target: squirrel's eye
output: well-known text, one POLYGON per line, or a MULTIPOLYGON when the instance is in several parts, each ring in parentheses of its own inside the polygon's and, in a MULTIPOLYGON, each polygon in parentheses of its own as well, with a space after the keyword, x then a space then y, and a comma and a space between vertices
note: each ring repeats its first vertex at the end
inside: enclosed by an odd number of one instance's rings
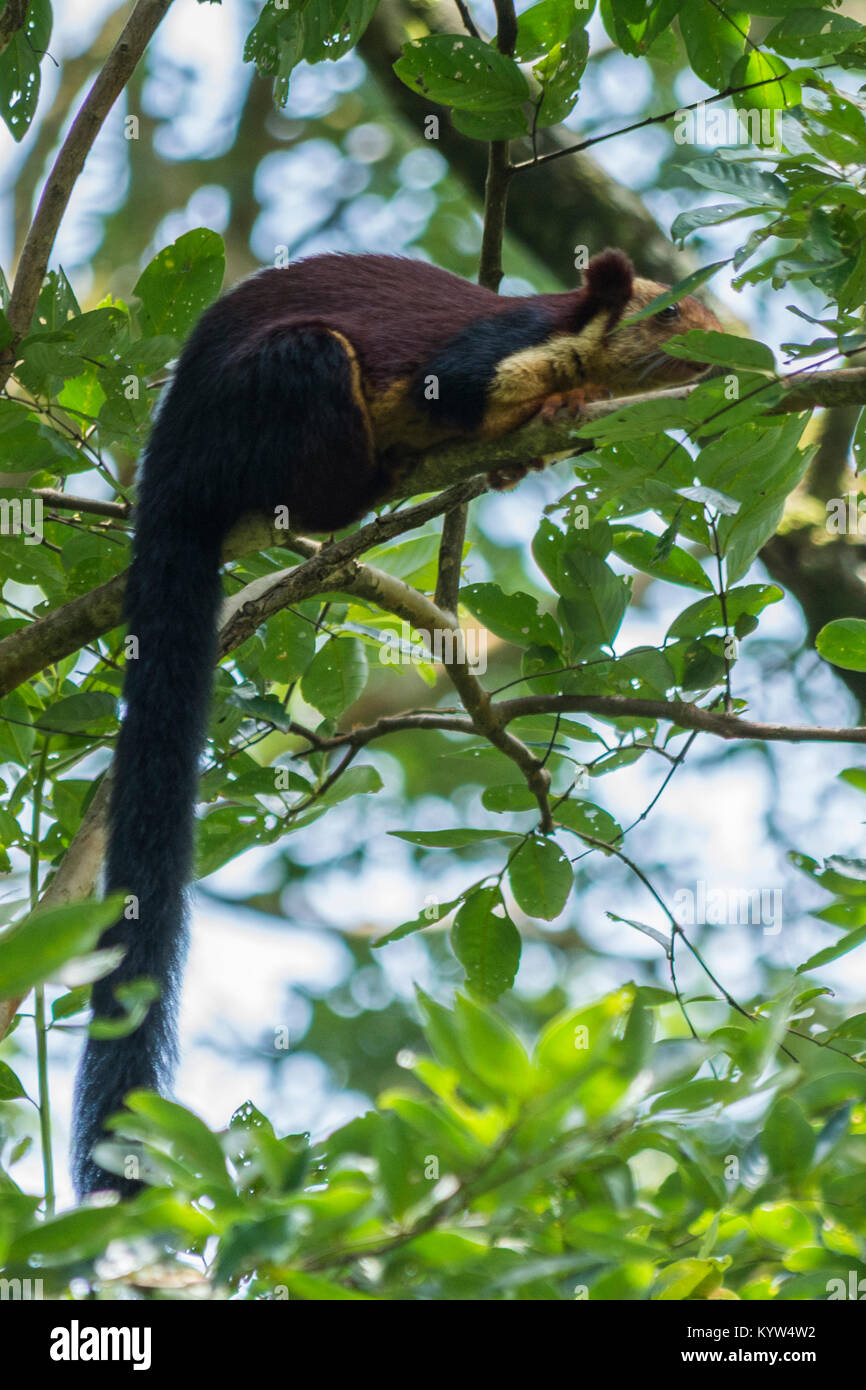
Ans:
POLYGON ((674 321, 680 317, 680 307, 677 303, 660 310, 654 317, 661 322, 670 322, 674 321))

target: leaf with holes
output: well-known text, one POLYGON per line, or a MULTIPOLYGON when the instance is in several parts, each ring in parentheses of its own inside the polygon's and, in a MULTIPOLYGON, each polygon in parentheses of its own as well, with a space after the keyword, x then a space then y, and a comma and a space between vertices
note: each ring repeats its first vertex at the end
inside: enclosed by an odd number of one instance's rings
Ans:
POLYGON ((563 911, 571 891, 573 876, 571 864, 557 844, 551 839, 533 835, 525 843, 512 859, 508 872, 509 883, 516 902, 527 915, 549 921, 554 920, 563 911))
POLYGON ((363 645, 357 637, 341 636, 330 640, 317 652, 302 678, 301 687, 304 698, 327 718, 335 718, 358 698, 364 689, 367 679, 367 661, 363 645))
POLYGON ((467 984, 474 994, 491 1003, 512 986, 520 962, 521 940, 518 930, 508 916, 498 887, 481 888, 467 899, 457 914, 451 933, 452 948, 466 971, 467 984))
POLYGON ((216 233, 205 228, 196 228, 182 235, 171 245, 163 248, 143 271, 134 288, 134 292, 141 302, 140 320, 143 336, 148 337, 166 334, 180 339, 184 337, 203 311, 219 294, 225 271, 225 254, 222 238, 216 233))

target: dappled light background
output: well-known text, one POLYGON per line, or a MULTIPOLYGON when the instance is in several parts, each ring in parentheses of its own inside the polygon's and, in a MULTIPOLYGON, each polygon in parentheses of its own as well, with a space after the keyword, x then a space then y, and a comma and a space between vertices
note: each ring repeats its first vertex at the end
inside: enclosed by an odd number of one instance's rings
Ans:
MULTIPOLYGON (((463 977, 440 926, 375 952, 370 943, 432 902, 446 902, 485 871, 484 847, 423 857, 388 831, 501 823, 482 807, 470 764, 446 735, 413 734, 366 752, 385 782, 378 796, 355 798, 273 848, 251 850, 201 884, 194 899, 192 952, 185 988, 178 1097, 217 1125, 249 1096, 281 1128, 322 1134, 364 1108, 420 1042, 412 1005, 414 986, 448 998, 463 977)), ((226 238, 229 282, 273 260, 282 247, 292 258, 323 251, 377 251, 424 257, 471 277, 476 269, 481 230, 479 210, 435 146, 396 119, 357 55, 295 72, 287 105, 281 112, 240 54, 256 8, 248 3, 213 6, 181 0, 171 9, 131 87, 106 123, 73 196, 51 264, 63 266, 85 308, 109 294, 128 299, 139 272, 156 250, 191 228, 208 225, 226 238), (125 138, 129 115, 139 117, 138 140, 125 138)), ((750 999, 837 934, 811 915, 823 899, 789 861, 789 852, 858 854, 862 840, 863 797, 836 777, 858 759, 845 747, 726 744, 702 736, 652 812, 628 837, 627 849, 669 904, 685 888, 781 891, 779 931, 756 924, 692 927, 713 969, 737 998, 750 999)), ((605 916, 608 909, 664 930, 664 915, 620 863, 596 853, 581 858, 575 890, 561 919, 549 924, 514 917, 528 935, 515 993, 501 1005, 519 1029, 633 977, 668 984, 662 952, 651 938, 605 916)), ((91 74, 86 55, 99 32, 114 23, 113 6, 69 0, 57 12, 38 119, 19 147, 1 130, 0 261, 8 272, 62 130, 58 121, 91 74)), ((855 701, 828 667, 807 648, 800 609, 788 600, 767 610, 735 669, 735 689, 757 720, 844 725, 856 721, 855 701)), ((475 504, 465 576, 544 594, 547 586, 529 551, 539 516, 568 487, 569 465, 564 464, 475 504)), ((697 78, 654 86, 650 67, 614 53, 593 62, 572 127, 587 135, 702 96, 697 78)), ((641 194, 666 232, 677 212, 706 198, 679 173, 670 128, 657 128, 599 146, 595 154, 610 174, 641 194)), ((648 755, 613 779, 596 778, 585 793, 628 825, 650 804, 669 766, 648 755)), ((712 289, 733 318, 777 346, 805 336, 784 295, 735 294, 720 280, 712 289)), ((629 610, 618 647, 657 643, 682 604, 677 591, 640 580, 643 601, 629 610)), ((374 667, 357 719, 448 696, 407 667, 401 681, 374 667)), ((64 1134, 81 1031, 53 1031, 51 1057, 57 1132, 64 1134)), ((508 246, 503 293, 559 288, 549 272, 522 250, 508 246)), ((866 993, 866 966, 853 955, 824 971, 820 979, 852 1002, 866 993)), ((513 652, 492 641, 487 684, 502 685, 519 674, 513 652)), ((729 226, 692 243, 705 262, 728 253, 738 229, 729 226)), ((20 1029, 16 1065, 35 1091, 32 1037, 20 1029)), ((681 982, 700 996, 712 992, 693 960, 680 959, 681 982)), ((263 762, 296 745, 274 735, 258 747, 263 762)), ((20 899, 27 866, 19 859, 3 896, 20 899)), ((692 1011, 699 1026, 711 1026, 718 1006, 699 1002, 692 1011)), ((93 776, 107 764, 101 753, 76 773, 93 776)), ((86 474, 75 490, 104 488, 95 474, 86 474)), ((557 206, 538 206, 538 221, 557 219, 557 206)), ((492 28, 492 6, 476 6, 479 21, 492 28)), ((58 1171, 61 1199, 72 1195, 63 1169, 58 1171)), ((22 1175, 39 1183, 38 1159, 22 1175)))

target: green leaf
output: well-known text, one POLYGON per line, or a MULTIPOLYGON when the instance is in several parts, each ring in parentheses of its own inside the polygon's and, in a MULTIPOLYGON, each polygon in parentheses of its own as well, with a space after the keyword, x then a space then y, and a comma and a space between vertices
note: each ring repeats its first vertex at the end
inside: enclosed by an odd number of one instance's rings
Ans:
POLYGON ((686 3, 679 12, 679 26, 693 71, 711 87, 721 90, 728 86, 732 67, 744 50, 750 22, 748 13, 727 9, 723 12, 706 6, 686 3))
POLYGON ((777 1176, 795 1180, 808 1172, 815 1149, 816 1135, 798 1102, 789 1096, 779 1096, 774 1102, 767 1116, 762 1134, 762 1146, 769 1161, 772 1172, 777 1176))
POLYGON ((617 844, 622 837, 622 829, 616 820, 603 808, 590 801, 571 798, 554 809, 554 819, 580 836, 589 836, 593 840, 601 840, 606 843, 617 844))
POLYGON ((656 40, 665 37, 665 33, 678 13, 689 0, 643 0, 601 0, 600 11, 606 30, 615 43, 628 55, 642 58, 656 40))
POLYGON ((311 811, 315 811, 335 805, 356 795, 376 794, 383 786, 381 776, 376 768, 371 765, 362 765, 348 768, 327 791, 318 797, 311 811))
POLYGON ((102 1255, 110 1242, 123 1228, 123 1218, 119 1205, 87 1207, 65 1213, 20 1233, 8 1247, 8 1262, 29 1260, 38 1255, 39 1264, 51 1267, 102 1255))
POLYGON ((571 114, 578 96, 580 84, 589 54, 589 41, 587 33, 581 26, 574 29, 564 42, 555 46, 548 55, 535 64, 533 71, 542 86, 542 98, 539 110, 539 126, 546 127, 559 123, 571 114))
MULTIPOLYGON (((14 464, 15 471, 30 472, 56 464, 56 455, 51 441, 43 434, 38 417, 33 414, 20 402, 0 399, 0 444, 4 456, 14 464)), ((33 500, 22 490, 4 490, 2 496, 17 497, 20 503, 22 516, 25 521, 33 500)))
POLYGON ((445 1162, 453 1164, 455 1168, 477 1164, 486 1152, 480 1142, 462 1126, 456 1123, 442 1107, 410 1095, 388 1092, 379 1103, 383 1107, 396 1112, 400 1117, 419 1136, 427 1151, 442 1156, 445 1162))
POLYGON ((303 1301, 376 1301, 375 1296, 337 1283, 318 1275, 314 1275, 295 1270, 290 1270, 280 1276, 290 1294, 303 1301))
POLYGON ((612 644, 628 607, 630 589, 628 585, 600 556, 576 549, 562 554, 558 572, 558 588, 563 597, 558 608, 560 619, 572 638, 576 655, 584 649, 612 644))
POLYGON ((36 737, 33 727, 31 710, 19 691, 15 690, 0 701, 0 734, 10 753, 16 755, 19 761, 26 765, 35 747, 36 737))
POLYGON ((665 351, 675 357, 693 361, 722 366, 729 370, 740 368, 745 370, 775 372, 775 360, 772 350, 762 343, 736 335, 714 331, 691 330, 688 334, 671 338, 665 344, 665 351))
POLYGON ((741 202, 763 207, 784 208, 787 201, 787 190, 782 180, 773 174, 763 172, 751 164, 723 160, 717 157, 703 157, 684 166, 685 171, 694 181, 711 190, 726 193, 738 198, 741 202))
POLYGON ((673 545, 662 559, 658 553, 659 536, 630 526, 628 528, 614 530, 613 551, 635 568, 677 584, 705 590, 712 590, 712 583, 695 557, 680 547, 673 545))
POLYGON ((361 695, 366 685, 368 670, 365 650, 362 642, 357 637, 339 636, 328 641, 316 654, 302 677, 301 686, 303 697, 327 718, 336 718, 361 695))
POLYGON ((259 670, 265 679, 287 685, 304 674, 311 662, 315 653, 316 630, 314 622, 299 612, 284 610, 272 616, 268 622, 264 649, 259 659, 259 670))
POLYGON ((66 1018, 71 1017, 83 1011, 88 1006, 90 994, 90 986, 82 985, 53 1000, 51 1012, 53 1021, 61 1021, 66 1018))
POLYGON ((115 896, 103 902, 93 901, 80 902, 56 908, 39 908, 0 936, 0 997, 13 998, 23 995, 32 987, 54 977, 66 963, 94 947, 102 931, 113 923, 117 916, 121 900, 115 896))
MULTIPOLYGON (((90 1036, 99 1039, 108 1039, 124 1037, 136 1031, 144 1020, 152 1003, 159 997, 159 987, 153 979, 145 977, 130 983, 116 986, 114 992, 122 1011, 120 1015, 109 1018, 95 1018, 89 1025, 90 1036)), ((117 963, 111 959, 117 952, 104 950, 89 959, 98 961, 100 957, 107 957, 112 964, 117 963)), ((100 966, 100 975, 108 971, 100 966)))
POLYGON ((828 662, 843 669, 859 671, 866 671, 866 620, 854 618, 832 620, 820 630, 816 638, 815 645, 818 652, 828 662))
POLYGON ((655 1017, 651 1008, 645 1007, 643 1003, 636 999, 629 1016, 623 1038, 622 1050, 624 1067, 629 1075, 636 1075, 648 1062, 655 1034, 655 1017))
POLYGON ((837 54, 862 37, 866 31, 855 19, 848 16, 831 14, 824 10, 813 10, 797 8, 771 29, 764 41, 766 46, 785 56, 805 60, 829 54, 837 54))
POLYGON ((704 1298, 720 1287, 724 1269, 730 1261, 729 1256, 724 1262, 712 1259, 687 1258, 676 1261, 660 1272, 656 1280, 654 1298, 659 1301, 675 1301, 704 1298))
POLYGON ((0 113, 14 139, 20 142, 28 130, 35 114, 39 98, 41 81, 40 65, 49 48, 53 19, 50 0, 30 0, 24 24, 14 32, 6 49, 0 56, 0 113))
POLYGON ((766 1203, 756 1208, 751 1217, 752 1226, 758 1236, 784 1249, 794 1249, 814 1242, 815 1234, 813 1223, 806 1214, 791 1203, 780 1202, 778 1203, 766 1203))
POLYGON ((549 838, 532 835, 512 858, 508 871, 509 885, 519 906, 527 915, 549 921, 558 917, 563 910, 570 894, 573 881, 573 871, 569 861, 555 842, 549 838))
POLYGON ((519 932, 508 916, 499 887, 487 887, 477 891, 467 898, 457 914, 451 933, 451 943, 455 954, 465 969, 467 984, 474 994, 492 1003, 504 992, 512 987, 520 961, 521 941, 519 932))
MULTIPOLYGON (((283 702, 274 695, 258 695, 250 685, 230 689, 224 704, 242 711, 243 718, 270 724, 276 729, 287 733, 291 723, 291 717, 283 702)), ((223 714, 227 713, 223 707, 223 714)))
POLYGON ((491 840, 502 839, 520 839, 514 832, 496 829, 487 830, 467 828, 455 828, 450 830, 430 831, 390 831, 391 835, 417 845, 433 848, 456 848, 491 840))
MULTIPOLYGON (((668 630, 667 637, 698 637, 714 630, 724 628, 725 623, 720 600, 715 596, 691 605, 680 613, 668 630)), ((769 604, 781 601, 784 592, 775 585, 752 584, 729 590, 726 597, 726 609, 728 624, 732 626, 744 614, 757 615, 769 604)))
POLYGON ((818 951, 797 968, 797 973, 805 973, 821 967, 828 964, 853 950, 866 941, 866 927, 860 927, 844 936, 833 945, 818 951))
POLYGON ((539 612, 539 605, 536 599, 520 591, 508 595, 494 583, 482 583, 466 586, 460 590, 460 602, 490 631, 503 640, 524 648, 532 644, 557 648, 561 642, 561 635, 555 620, 550 614, 539 612))
POLYGON ((279 105, 284 105, 287 98, 291 73, 301 60, 314 63, 327 59, 335 60, 357 44, 376 9, 377 0, 268 0, 246 39, 243 53, 244 61, 254 62, 260 75, 275 77, 274 98, 279 105))
POLYGON ((530 99, 528 83, 516 62, 481 40, 471 36, 434 35, 410 41, 403 47, 403 56, 393 65, 396 76, 415 92, 440 104, 478 112, 497 112, 530 99))
MULTIPOLYGON (((653 316, 663 309, 678 303, 683 299, 693 294, 713 277, 719 269, 729 263, 725 260, 709 264, 691 273, 672 287, 656 297, 639 312, 621 321, 625 325, 635 323, 653 316)), ((686 166, 688 172, 692 172, 694 166, 686 166)))
POLYGON ((586 26, 591 16, 592 5, 576 7, 573 0, 541 0, 520 14, 518 22, 518 34, 515 55, 520 62, 533 61, 548 53, 557 45, 565 42, 576 25, 586 26))
POLYGON ((218 1140, 199 1117, 181 1105, 148 1091, 135 1090, 127 1098, 127 1105, 134 1115, 148 1121, 148 1127, 135 1125, 128 1128, 139 1137, 148 1137, 149 1131, 154 1131, 161 1136, 170 1140, 179 1160, 205 1178, 218 1181, 220 1185, 228 1185, 228 1176, 223 1152, 218 1140))
POLYGON ((149 337, 167 334, 182 340, 205 308, 218 296, 225 272, 225 254, 222 239, 218 234, 205 228, 198 228, 186 232, 171 245, 162 249, 143 271, 134 288, 134 292, 141 301, 140 321, 143 335, 149 337))
POLYGON ((26 1092, 19 1078, 7 1063, 0 1061, 0 1102, 13 1100, 26 1097, 26 1092))
MULTIPOLYGON (((676 674, 665 653, 653 647, 631 648, 611 666, 611 685, 627 695, 642 695, 651 698, 663 698, 677 683, 676 674)), ((623 749, 622 752, 640 751, 623 749)))
POLYGON ((536 797, 525 783, 512 783, 498 786, 486 787, 482 794, 482 803, 485 808, 495 813, 532 811, 537 809, 538 803, 536 797))
POLYGON ((529 134, 529 126, 525 112, 519 107, 512 107, 499 111, 485 112, 454 110, 452 117, 454 127, 460 132, 470 138, 486 142, 516 139, 529 134))
POLYGON ((303 55, 306 62, 315 63, 324 59, 335 61, 358 43, 375 11, 378 0, 312 0, 311 4, 302 0, 294 0, 294 5, 297 10, 303 9, 305 37, 303 55))
POLYGON ((377 949, 439 922, 449 915, 462 899, 459 897, 445 903, 431 902, 422 910, 416 918, 406 922, 397 927, 372 943, 373 949, 377 949))
POLYGON ((525 1051, 515 1034, 488 1009, 482 1007, 462 995, 458 995, 455 1006, 455 1017, 461 1049, 474 1072, 498 1094, 510 1097, 526 1097, 534 1088, 533 1070, 525 1051))
POLYGON ((593 1004, 558 1014, 544 1027, 535 1050, 535 1060, 538 1067, 549 1073, 557 1080, 567 1079, 600 1063, 606 1058, 607 1046, 615 1030, 621 1029, 632 1006, 634 995, 633 989, 622 989, 593 1004))
MULTIPOLYGON (((743 113, 765 110, 782 110, 798 104, 802 96, 800 81, 783 60, 773 55, 754 49, 744 55, 734 67, 730 79, 732 86, 747 89, 735 93, 733 97, 734 105, 743 113)), ((756 143, 773 145, 772 132, 752 119, 749 129, 756 143)))
POLYGON ((708 226, 713 226, 748 216, 753 217, 757 215, 756 210, 752 207, 736 204, 727 203, 692 209, 677 215, 671 227, 671 238, 681 244, 692 231, 708 226))
POLYGON ((100 731, 106 732, 113 728, 116 722, 116 698, 107 692, 82 692, 64 698, 45 708, 35 723, 36 728, 67 733, 100 731))
POLYGON ((862 768, 853 767, 843 770, 839 775, 840 779, 862 792, 866 792, 866 769, 862 768))
POLYGON ((826 867, 831 873, 836 873, 856 882, 866 884, 866 859, 840 855, 831 855, 825 860, 826 867))
POLYGON ((609 919, 631 927, 652 940, 661 947, 667 957, 670 958, 671 950, 670 939, 662 932, 648 924, 633 918, 624 917, 609 910, 606 914, 609 919))
POLYGON ((255 62, 259 75, 275 77, 274 98, 279 105, 284 105, 287 99, 291 73, 304 56, 306 35, 304 9, 300 3, 277 9, 276 0, 267 0, 254 26, 247 36, 243 52, 244 62, 255 62))

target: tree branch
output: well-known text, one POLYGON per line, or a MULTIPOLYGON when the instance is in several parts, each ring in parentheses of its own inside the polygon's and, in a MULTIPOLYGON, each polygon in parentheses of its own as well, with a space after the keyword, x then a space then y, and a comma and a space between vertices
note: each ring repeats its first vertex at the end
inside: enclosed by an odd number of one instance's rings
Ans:
POLYGON ((438 607, 448 611, 456 616, 458 610, 460 578, 467 521, 468 505, 464 503, 445 514, 438 557, 437 582, 434 601, 438 607))
MULTIPOLYGON (((643 273, 667 283, 675 283, 690 266, 690 256, 677 252, 638 196, 625 188, 589 155, 580 155, 536 169, 528 168, 521 175, 521 198, 512 200, 508 210, 508 229, 532 258, 570 286, 575 282, 575 246, 617 245, 637 260, 643 273), (546 215, 549 208, 557 209, 554 217, 546 215)), ((454 33, 452 6, 432 0, 382 0, 358 46, 362 58, 386 94, 390 109, 421 133, 432 111, 439 112, 440 126, 437 147, 458 179, 480 200, 483 196, 487 165, 484 143, 467 139, 454 126, 449 112, 405 86, 392 70, 408 34, 416 32, 420 21, 433 34, 454 33)), ((560 127, 544 131, 546 145, 573 145, 574 133, 560 127)), ((531 146, 525 141, 526 152, 531 155, 531 146)))
MULTIPOLYGON (((497 293, 503 274, 502 256, 511 169, 508 141, 494 141, 489 146, 482 239, 478 279, 481 285, 497 293)), ((445 514, 438 560, 438 570, 435 601, 438 606, 457 616, 461 563, 468 518, 468 503, 445 514)), ((497 23, 497 47, 500 52, 509 56, 513 53, 517 37, 517 22, 513 0, 495 0, 497 23)))
POLYGON ((68 511, 109 517, 124 521, 129 521, 132 509, 128 504, 111 500, 82 497, 49 488, 33 489, 33 495, 41 498, 44 503, 55 510, 68 511))
MULTIPOLYGON (((0 696, 5 695, 31 677, 120 625, 123 617, 123 596, 127 578, 125 571, 96 588, 15 631, 0 641, 0 696)), ((325 548, 313 561, 285 572, 292 603, 334 587, 345 560, 410 530, 483 492, 487 486, 481 478, 468 480, 414 506, 390 512, 325 548)), ((227 560, 276 546, 289 545, 285 531, 276 531, 264 517, 249 516, 242 519, 229 536, 222 557, 227 560)), ((285 605, 276 600, 269 613, 285 605)))
MULTIPOLYGON (((602 420, 627 407, 651 401, 686 401, 699 387, 699 383, 586 404, 577 419, 559 418, 547 422, 535 417, 513 432, 492 440, 469 439, 440 445, 422 455, 407 457, 400 487, 403 492, 408 483, 414 491, 432 490, 473 475, 523 463, 527 459, 569 451, 569 456, 591 451, 596 445, 592 438, 574 438, 577 427, 602 420)), ((803 370, 781 378, 785 395, 766 411, 771 415, 791 413, 812 408, 854 403, 866 404, 866 368, 846 368, 835 371, 803 370)))
MULTIPOLYGON (((573 439, 576 421, 561 418, 548 422, 535 418, 514 432, 494 440, 469 440, 447 444, 410 458, 393 493, 394 499, 429 490, 438 494, 410 508, 388 513, 322 550, 309 563, 314 570, 299 569, 316 587, 304 588, 303 597, 334 587, 332 567, 477 496, 488 488, 482 472, 567 450, 576 456, 595 447, 591 439, 573 439)), ((121 575, 0 641, 0 697, 25 680, 121 623, 125 576, 121 575)), ((785 396, 767 412, 773 414, 853 402, 866 403, 866 368, 847 368, 832 372, 804 371, 784 378, 785 396)), ((227 559, 286 543, 285 532, 275 532, 264 517, 246 517, 234 528, 224 553, 227 559)), ((697 388, 693 385, 587 404, 577 424, 600 420, 625 407, 645 401, 684 400, 697 388)), ((276 599, 272 612, 284 606, 276 599)))
POLYGON ((58 154, 44 189, 18 263, 7 316, 16 337, 0 364, 0 387, 4 386, 14 366, 16 345, 29 330, 58 229, 75 184, 106 117, 134 71, 152 36, 171 4, 171 0, 139 0, 77 114, 58 154))
POLYGON ((531 695, 497 703, 495 709, 505 724, 524 715, 583 713, 596 714, 609 717, 644 718, 668 720, 681 728, 710 733, 727 740, 744 740, 790 742, 866 743, 866 727, 828 727, 790 726, 749 721, 734 714, 717 713, 686 702, 655 700, 624 696, 568 695, 531 695))
MULTIPOLYGON (((350 572, 340 585, 341 590, 358 596, 407 621, 414 628, 433 633, 442 632, 450 635, 450 641, 443 644, 442 662, 470 718, 472 728, 517 765, 538 802, 543 833, 551 833, 553 825, 548 798, 550 775, 541 760, 520 740, 507 732, 490 699, 466 659, 462 633, 456 616, 440 608, 428 598, 401 580, 371 566, 354 562, 350 572)), ((315 542, 302 542, 305 553, 316 555, 315 542)))

